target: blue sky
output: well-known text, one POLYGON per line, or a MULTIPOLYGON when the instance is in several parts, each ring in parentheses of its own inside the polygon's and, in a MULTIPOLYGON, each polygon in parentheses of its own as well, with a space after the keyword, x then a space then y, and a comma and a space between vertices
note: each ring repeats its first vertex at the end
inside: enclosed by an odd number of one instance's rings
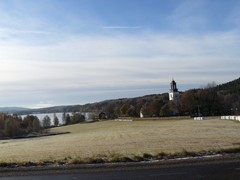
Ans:
POLYGON ((0 0, 0 102, 0 106, 44 107, 59 105, 82 104, 115 98, 133 97, 168 92, 170 80, 174 77, 178 84, 178 89, 183 91, 190 88, 197 88, 214 81, 218 84, 227 82, 239 77, 240 55, 240 1, 234 0, 110 0, 0 0))

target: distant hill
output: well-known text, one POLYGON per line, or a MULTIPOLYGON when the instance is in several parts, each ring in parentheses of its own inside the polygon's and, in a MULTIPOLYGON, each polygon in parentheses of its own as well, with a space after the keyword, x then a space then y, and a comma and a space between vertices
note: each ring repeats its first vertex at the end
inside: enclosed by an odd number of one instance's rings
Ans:
POLYGON ((28 111, 31 109, 19 107, 0 107, 0 112, 11 113, 15 113, 23 111, 28 111))
POLYGON ((181 96, 181 113, 184 113, 195 116, 199 114, 204 116, 225 115, 235 115, 240 114, 240 78, 234 80, 220 85, 210 84, 203 88, 190 90, 184 92, 181 96))
POLYGON ((140 109, 144 104, 152 102, 153 100, 162 99, 162 98, 167 100, 168 99, 168 95, 169 94, 166 93, 162 94, 158 94, 148 95, 140 97, 130 98, 124 98, 108 100, 100 101, 102 102, 91 103, 83 105, 77 105, 61 106, 49 107, 45 108, 33 109, 27 109, 22 111, 18 111, 18 114, 23 114, 42 113, 48 113, 67 112, 98 112, 105 112, 109 114, 110 111, 115 111, 125 104, 130 104, 127 106, 137 106, 139 111, 140 111, 140 109))
POLYGON ((233 94, 240 95, 240 78, 237 79, 232 81, 230 81, 230 82, 219 85, 216 87, 216 91, 224 93, 228 93, 233 94))

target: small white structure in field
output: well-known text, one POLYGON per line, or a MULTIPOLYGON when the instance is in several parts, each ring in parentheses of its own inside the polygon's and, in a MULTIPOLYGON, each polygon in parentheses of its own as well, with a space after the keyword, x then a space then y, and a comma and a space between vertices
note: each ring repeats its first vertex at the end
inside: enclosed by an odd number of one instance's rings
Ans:
POLYGON ((140 118, 144 118, 143 110, 144 106, 140 109, 140 118))
POLYGON ((235 120, 240 121, 240 116, 226 115, 228 116, 221 116, 221 119, 224 120, 235 120))
POLYGON ((204 120, 203 117, 194 117, 194 120, 204 120))

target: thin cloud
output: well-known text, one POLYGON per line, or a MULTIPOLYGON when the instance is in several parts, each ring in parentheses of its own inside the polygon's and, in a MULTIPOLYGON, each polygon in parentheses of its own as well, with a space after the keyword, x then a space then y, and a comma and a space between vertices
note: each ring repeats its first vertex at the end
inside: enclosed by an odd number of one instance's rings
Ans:
POLYGON ((101 26, 102 29, 139 29, 142 27, 138 26, 101 26))
POLYGON ((30 34, 37 34, 35 35, 44 34, 49 35, 53 33, 46 31, 35 30, 25 29, 20 30, 22 29, 20 29, 18 30, 14 28, 15 29, 11 28, 0 28, 0 33, 3 37, 3 35, 8 36, 13 35, 11 34, 15 35, 30 34))
POLYGON ((197 30, 203 29, 206 27, 208 20, 202 12, 206 9, 204 7, 205 1, 203 0, 197 0, 193 1, 189 0, 185 0, 177 6, 172 14, 167 18, 170 24, 174 27, 173 29, 177 28, 178 30, 183 31, 191 32, 195 29, 199 29, 197 30))
POLYGON ((125 35, 103 36, 80 36, 65 40, 63 42, 45 46, 20 46, 22 45, 8 46, 0 45, 0 57, 1 61, 0 74, 1 74, 0 83, 1 87, 8 87, 7 84, 12 86, 16 85, 16 89, 20 87, 18 83, 20 81, 23 87, 32 87, 38 89, 67 89, 76 88, 80 89, 88 87, 96 88, 100 86, 127 86, 131 84, 139 85, 148 83, 153 84, 160 84, 164 83, 173 76, 179 78, 197 82, 202 81, 208 77, 212 72, 222 72, 222 75, 218 73, 218 77, 214 76, 214 81, 222 81, 230 76, 238 76, 236 74, 239 61, 236 60, 239 55, 237 47, 239 47, 239 35, 231 33, 215 35, 211 34, 200 37, 196 36, 191 37, 187 36, 174 36, 158 34, 140 34, 134 37, 125 35))

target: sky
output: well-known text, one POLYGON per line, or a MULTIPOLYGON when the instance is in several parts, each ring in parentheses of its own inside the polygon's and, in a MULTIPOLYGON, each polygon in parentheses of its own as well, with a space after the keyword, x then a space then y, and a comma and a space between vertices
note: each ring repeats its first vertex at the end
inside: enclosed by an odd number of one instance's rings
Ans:
POLYGON ((65 105, 85 104, 110 99, 136 97, 151 94, 161 94, 169 91, 171 80, 174 78, 180 91, 202 87, 207 84, 213 82, 220 84, 240 78, 240 0, 6 0, 0 0, 0 107, 22 107, 35 108, 65 105))

